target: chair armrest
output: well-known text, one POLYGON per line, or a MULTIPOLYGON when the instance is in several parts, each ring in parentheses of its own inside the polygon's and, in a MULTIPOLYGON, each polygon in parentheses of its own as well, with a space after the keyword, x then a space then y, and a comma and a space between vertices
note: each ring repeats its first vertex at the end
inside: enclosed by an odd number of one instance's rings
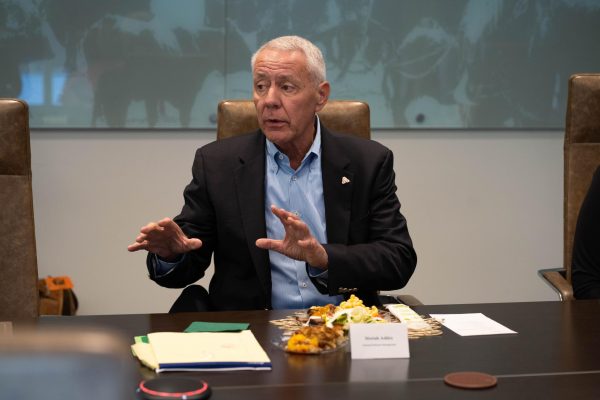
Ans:
POLYGON ((557 293, 561 301, 567 301, 574 300, 573 291, 572 285, 567 281, 566 277, 566 270, 562 268, 552 268, 548 269, 542 269, 538 271, 538 275, 557 293))

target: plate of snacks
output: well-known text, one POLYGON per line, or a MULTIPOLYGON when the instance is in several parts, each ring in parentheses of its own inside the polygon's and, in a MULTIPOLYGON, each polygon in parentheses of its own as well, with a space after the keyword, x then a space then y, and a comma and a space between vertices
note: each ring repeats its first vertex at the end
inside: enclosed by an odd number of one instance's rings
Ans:
POLYGON ((403 323, 407 325, 409 332, 409 338, 413 339, 426 336, 437 336, 442 334, 439 322, 432 319, 421 317, 408 306, 403 304, 390 304, 386 305, 387 310, 379 309, 375 306, 369 307, 364 305, 363 301, 353 294, 346 301, 342 301, 339 305, 328 304, 321 306, 314 306, 282 319, 270 321, 285 332, 282 338, 276 345, 286 351, 301 354, 320 354, 324 352, 334 351, 339 347, 347 344, 347 338, 350 325, 354 323, 403 323), (339 337, 336 346, 332 346, 326 341, 320 342, 318 331, 299 331, 309 327, 313 328, 324 327, 333 329, 339 337), (317 341, 308 338, 317 335, 317 341), (288 341, 297 334, 294 338, 289 346, 288 341))

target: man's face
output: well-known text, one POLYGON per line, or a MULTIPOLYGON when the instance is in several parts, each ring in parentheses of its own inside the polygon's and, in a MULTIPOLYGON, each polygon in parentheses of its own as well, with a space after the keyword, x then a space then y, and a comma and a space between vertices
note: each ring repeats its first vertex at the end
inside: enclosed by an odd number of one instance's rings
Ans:
POLYGON ((284 51, 267 48, 260 52, 256 57, 253 73, 253 99, 257 112, 259 125, 267 138, 274 143, 284 152, 290 148, 308 145, 312 142, 315 133, 314 124, 315 113, 321 110, 326 103, 329 93, 329 85, 326 81, 319 85, 315 84, 308 73, 306 58, 302 51, 284 51))

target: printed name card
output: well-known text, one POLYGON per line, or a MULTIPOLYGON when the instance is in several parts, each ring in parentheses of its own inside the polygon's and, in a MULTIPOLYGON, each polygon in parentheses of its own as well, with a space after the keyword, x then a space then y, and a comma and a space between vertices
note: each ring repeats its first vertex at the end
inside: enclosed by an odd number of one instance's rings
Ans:
POLYGON ((374 324, 350 324, 350 335, 351 355, 352 359, 374 359, 397 358, 410 358, 409 352, 408 331, 406 325, 395 323, 376 323, 374 324))

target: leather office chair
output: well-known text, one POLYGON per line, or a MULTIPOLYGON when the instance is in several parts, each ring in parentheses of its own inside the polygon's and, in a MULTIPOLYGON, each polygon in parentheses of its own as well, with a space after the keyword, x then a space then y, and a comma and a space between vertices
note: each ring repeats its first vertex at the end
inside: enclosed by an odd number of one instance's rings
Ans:
POLYGON ((570 77, 567 107, 564 146, 564 249, 563 268, 545 269, 539 271, 540 276, 556 291, 560 299, 564 301, 574 299, 571 277, 571 270, 573 241, 579 210, 587 192, 594 172, 600 163, 600 74, 577 74, 570 77))
MULTIPOLYGON (((334 100, 328 102, 318 114, 321 121, 330 131, 349 133, 363 138, 370 139, 370 109, 367 103, 349 100, 334 100)), ((217 140, 223 139, 256 130, 258 126, 256 111, 253 102, 249 100, 224 100, 219 103, 217 121, 217 140)), ((412 295, 380 295, 380 300, 384 303, 401 302, 408 305, 422 305, 420 301, 412 295)))
MULTIPOLYGON (((370 110, 367 103, 356 101, 347 101, 339 100, 337 101, 329 101, 319 113, 319 117, 325 126, 332 131, 350 133, 363 138, 370 139, 370 110)), ((258 124, 255 107, 252 101, 248 100, 226 100, 220 102, 218 106, 217 131, 217 140, 249 132, 258 129, 258 124)))
POLYGON ((27 103, 13 99, 0 99, 0 275, 0 320, 9 320, 19 318, 34 317, 38 315, 37 263, 34 226, 28 110, 27 103))

